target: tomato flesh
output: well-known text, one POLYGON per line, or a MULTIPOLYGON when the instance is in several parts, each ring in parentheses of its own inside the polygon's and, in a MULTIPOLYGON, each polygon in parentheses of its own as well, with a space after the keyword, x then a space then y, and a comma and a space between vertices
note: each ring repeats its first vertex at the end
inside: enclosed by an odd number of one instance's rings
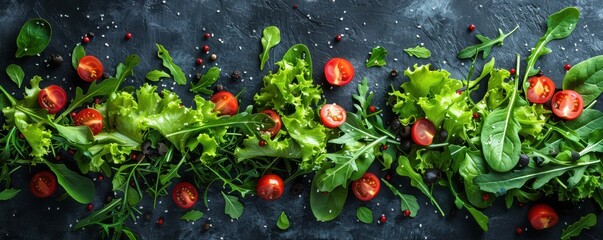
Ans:
POLYGON ((259 197, 267 201, 275 200, 281 197, 284 191, 284 183, 281 177, 275 174, 266 174, 259 179, 256 187, 256 191, 259 197))
POLYGON ((63 109, 67 102, 67 97, 66 93, 62 87, 55 85, 51 85, 41 90, 38 94, 38 102, 41 108, 46 109, 49 114, 54 114, 58 112, 63 109))
POLYGON ((324 69, 325 76, 328 82, 332 85, 338 86, 342 86, 348 84, 353 79, 355 70, 351 63, 347 60, 342 58, 332 58, 325 64, 324 69))
POLYGON ((322 122, 326 127, 331 128, 335 128, 339 126, 345 122, 346 120, 346 112, 344 108, 339 105, 335 104, 326 104, 321 107, 320 112, 320 117, 322 122))
POLYGON ((188 209, 193 207, 196 203, 198 199, 198 193, 195 187, 191 183, 187 182, 181 182, 176 185, 172 191, 172 198, 175 204, 179 207, 184 209, 188 209))
POLYGON ((78 112, 74 119, 74 122, 76 126, 80 126, 84 125, 90 128, 90 129, 94 135, 96 135, 102 131, 103 125, 103 120, 102 116, 97 110, 89 108, 81 110, 79 113, 78 112))
POLYGON ((554 93, 555 87, 555 83, 549 78, 545 76, 534 76, 527 79, 530 85, 528 88, 527 95, 529 102, 541 104, 546 102, 551 99, 554 93))
POLYGON ((433 141, 434 135, 435 137, 436 131, 435 126, 428 119, 424 118, 416 121, 413 125, 411 130, 411 134, 413 141, 417 144, 421 146, 429 146, 433 141))
POLYGON ((274 122, 274 126, 270 128, 265 129, 261 131, 262 134, 266 133, 270 133, 271 137, 275 137, 280 130, 282 126, 281 118, 280 118, 279 114, 272 110, 268 109, 261 111, 261 113, 268 115, 272 120, 274 122))
POLYGON ((366 172, 361 178, 357 180, 352 182, 352 191, 357 198, 362 201, 368 201, 372 199, 379 193, 380 189, 380 182, 377 176, 370 172, 366 172))
POLYGON ((95 81, 99 79, 103 76, 104 70, 102 63, 95 57, 88 55, 80 59, 77 69, 78 74, 81 79, 87 82, 91 82, 95 81))
POLYGON ((552 227, 558 223, 559 219, 557 212, 553 208, 546 204, 541 203, 535 205, 531 207, 528 213, 528 219, 534 229, 539 230, 548 228, 552 227))
POLYGON ((231 116, 236 114, 238 111, 239 106, 238 105, 238 101, 234 95, 227 91, 222 91, 215 93, 209 100, 215 104, 214 110, 219 112, 221 116, 222 115, 227 115, 231 116))
POLYGON ((568 120, 572 120, 578 117, 582 113, 584 106, 583 98, 580 94, 572 90, 564 90, 556 93, 553 97, 551 105, 553 113, 558 117, 562 119, 568 120))
POLYGON ((57 184, 56 177, 51 173, 47 171, 40 171, 34 175, 31 179, 30 184, 30 190, 34 196, 41 198, 45 198, 51 196, 55 192, 57 188, 57 184))

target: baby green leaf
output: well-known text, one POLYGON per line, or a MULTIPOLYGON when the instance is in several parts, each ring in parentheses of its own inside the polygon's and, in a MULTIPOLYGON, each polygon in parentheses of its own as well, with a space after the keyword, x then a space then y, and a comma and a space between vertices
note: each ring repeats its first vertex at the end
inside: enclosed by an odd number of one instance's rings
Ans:
POLYGON ((95 185, 89 178, 82 176, 75 172, 69 169, 63 164, 53 164, 49 162, 46 162, 51 171, 56 175, 58 182, 73 199, 80 203, 87 204, 93 202, 95 194, 95 185))
POLYGON ((5 189, 1 192, 0 193, 0 201, 10 200, 11 199, 17 195, 21 190, 20 189, 16 189, 8 188, 9 189, 5 189))
POLYGON ((510 35, 520 27, 518 26, 513 29, 513 30, 506 34, 500 29, 498 29, 499 33, 498 37, 494 39, 491 39, 485 36, 477 34, 476 37, 482 43, 474 45, 468 47, 462 50, 457 54, 457 58, 463 59, 472 58, 482 52, 482 60, 488 57, 491 51, 492 47, 496 44, 500 46, 503 45, 504 39, 510 35))
MULTIPOLYGON (((323 222, 332 220, 336 218, 341 212, 345 204, 348 193, 348 189, 341 186, 336 187, 333 191, 329 192, 320 192, 316 186, 317 178, 316 175, 313 180, 311 185, 310 196, 310 204, 312 212, 316 219, 323 222)), ((324 171, 320 170, 317 174, 317 176, 324 171)))
POLYGON ((203 75, 201 77, 196 85, 193 85, 190 91, 196 93, 200 93, 208 95, 211 95, 213 92, 210 88, 212 84, 216 82, 218 79, 221 71, 220 68, 216 67, 212 67, 203 75))
POLYGON ((587 215, 586 215, 576 222, 572 224, 562 231, 561 236, 561 240, 566 240, 579 235, 583 229, 588 229, 591 227, 595 226, 597 222, 597 218, 595 214, 591 213, 587 215))
POLYGON ((260 69, 262 71, 265 65, 265 64, 269 58, 269 50, 273 47, 277 45, 280 41, 281 40, 280 31, 277 27, 273 26, 269 26, 264 29, 262 34, 261 43, 263 47, 263 51, 259 56, 261 62, 260 69))
POLYGON ((17 84, 20 89, 22 83, 25 76, 25 74, 22 68, 18 65, 14 64, 10 64, 6 69, 6 72, 10 79, 17 84))
POLYGON ((85 55, 86 57, 86 53, 83 46, 78 44, 73 50, 72 55, 72 64, 73 68, 77 70, 80 61, 85 55))
POLYGON ((581 62, 572 67, 565 75, 562 86, 564 90, 569 89, 574 90, 582 95, 585 106, 589 105, 592 101, 596 100, 603 91, 603 55, 600 55, 581 62))
POLYGON ((383 183, 385 183, 392 192, 394 195, 399 197, 401 201, 401 211, 409 210, 410 212, 410 217, 415 217, 419 211, 420 207, 415 196, 406 194, 402 194, 397 188, 392 185, 387 181, 383 179, 381 179, 383 183))
POLYGON ((196 221, 203 217, 203 212, 196 210, 191 210, 189 211, 183 215, 180 219, 185 220, 190 222, 191 221, 196 221))
POLYGON ((386 65, 385 57, 387 56, 387 50, 380 46, 376 46, 378 47, 373 48, 369 58, 365 64, 366 66, 367 67, 382 66, 386 65))
POLYGON ((18 58, 25 56, 31 56, 36 55, 42 52, 47 46, 50 40, 52 33, 52 29, 50 24, 45 19, 39 18, 35 18, 27 21, 22 27, 20 31, 16 41, 18 49, 15 56, 18 58))
POLYGON ((424 47, 420 46, 417 46, 413 48, 407 48, 403 50, 411 57, 413 56, 417 58, 427 58, 431 57, 431 53, 430 50, 424 47))
POLYGON ((423 180, 422 176, 414 170, 409 160, 406 156, 400 156, 398 159, 398 166, 396 169, 396 173, 401 176, 405 176, 410 178, 412 186, 418 189, 427 196, 440 212, 443 217, 445 214, 431 193, 431 191, 427 184, 423 180))
POLYGON ((163 66, 169 69, 171 74, 173 77, 175 82, 179 84, 180 85, 185 85, 187 80, 184 73, 180 67, 174 63, 168 51, 162 45, 158 44, 156 44, 158 51, 157 53, 159 58, 163 59, 163 66))
POLYGON ((236 219, 240 217, 243 213, 244 206, 242 204, 236 196, 227 195, 223 192, 221 192, 223 196, 225 202, 225 206, 224 210, 225 214, 227 214, 232 218, 236 219))
POLYGON ((277 221, 277 227, 282 230, 287 230, 289 227, 290 223, 288 218, 284 211, 283 211, 279 217, 277 221))
POLYGON ((362 206, 357 209, 357 216, 360 221, 364 223, 369 224, 373 223, 373 214, 372 210, 364 206, 362 206))
POLYGON ((152 70, 146 74, 146 79, 150 80, 151 81, 158 81, 162 78, 169 78, 170 76, 169 74, 161 70, 152 70))

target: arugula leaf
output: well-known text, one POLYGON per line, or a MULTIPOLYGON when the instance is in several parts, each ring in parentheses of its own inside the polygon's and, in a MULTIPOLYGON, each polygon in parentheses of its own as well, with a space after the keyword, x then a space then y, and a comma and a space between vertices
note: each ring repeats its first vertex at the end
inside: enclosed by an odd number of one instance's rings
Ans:
POLYGON ((226 215, 227 214, 232 218, 236 219, 240 217, 243 213, 243 208, 244 210, 243 204, 239 202, 238 197, 230 195, 226 195, 224 192, 220 192, 223 196, 225 203, 225 207, 224 211, 226 215))
POLYGON ((203 217, 203 212, 196 210, 191 210, 187 212, 179 219, 185 220, 190 222, 192 221, 196 221, 203 217))
POLYGON ((118 207, 122 205, 123 199, 113 199, 110 203, 106 204, 100 209, 95 211, 91 214, 85 218, 78 221, 74 226, 73 230, 77 230, 90 225, 96 224, 100 224, 104 221, 112 217, 114 210, 118 207))
POLYGON ((341 212, 345 204, 348 193, 348 189, 341 186, 337 187, 330 192, 321 192, 317 187, 315 183, 318 181, 317 176, 321 175, 322 171, 318 171, 312 182, 311 186, 310 195, 310 204, 312 212, 316 219, 321 222, 330 221, 336 218, 341 212))
POLYGON ((451 192, 455 198, 455 203, 457 207, 457 208, 461 209, 463 207, 471 214, 483 231, 488 231, 488 227, 489 219, 486 215, 469 204, 467 204, 465 200, 459 196, 455 189, 453 184, 452 183, 452 174, 451 172, 447 172, 448 183, 446 184, 450 187, 451 192))
POLYGON ((25 22, 20 31, 16 41, 18 49, 15 55, 18 59, 24 56, 32 56, 36 55, 40 53, 46 48, 50 41, 52 33, 52 28, 50 24, 47 20, 40 18, 35 18, 29 20, 25 22))
POLYGON ((80 61, 86 54, 84 47, 80 44, 79 44, 73 49, 72 54, 72 65, 75 70, 77 70, 80 61))
POLYGON ((9 200, 16 196, 21 190, 19 189, 7 188, 0 192, 0 201, 4 201, 9 200))
POLYGON ((588 59, 577 64, 570 69, 565 75, 562 83, 562 87, 564 90, 569 89, 574 90, 582 95, 584 106, 588 106, 592 102, 598 98, 603 92, 603 78, 599 77, 603 72, 603 55, 588 59))
POLYGON ((410 217, 415 217, 419 211, 420 209, 420 205, 419 205, 415 196, 406 194, 402 194, 397 188, 384 179, 381 179, 384 184, 391 190, 394 195, 399 197, 401 201, 401 211, 403 212, 406 210, 410 211, 410 217))
POLYGON ((163 65, 165 67, 169 69, 171 74, 173 77, 175 82, 180 85, 185 85, 187 80, 184 73, 180 67, 174 63, 169 53, 165 48, 165 47, 159 44, 156 44, 158 50, 157 54, 160 59, 162 59, 163 65))
POLYGON ((261 43, 263 47, 263 51, 259 56, 261 62, 260 65, 260 70, 264 70, 263 69, 269 57, 269 50, 273 47, 280 43, 281 38, 280 34, 280 30, 277 27, 273 26, 269 26, 264 29, 262 34, 261 43))
POLYGON ((6 69, 6 72, 10 79, 17 84, 20 89, 22 84, 25 74, 22 68, 18 65, 14 64, 10 64, 6 69))
POLYGON ((146 74, 145 78, 151 81, 158 81, 162 78, 169 78, 170 76, 169 74, 161 70, 152 70, 146 74))
POLYGON ((284 211, 283 211, 280 215, 277 221, 277 227, 282 230, 287 230, 289 227, 290 223, 288 218, 284 211))
POLYGON ((524 203, 532 201, 532 202, 536 201, 541 198, 543 194, 539 192, 530 192, 519 189, 509 189, 505 195, 506 206, 509 210, 511 208, 513 204, 514 198, 516 198, 519 202, 524 203))
POLYGON ((76 109, 80 107, 86 103, 91 102, 95 97, 102 96, 109 96, 118 85, 118 79, 114 78, 110 78, 99 82, 99 84, 95 81, 91 83, 85 95, 82 89, 77 86, 75 96, 64 112, 56 118, 54 122, 56 123, 58 122, 76 109))
POLYGON ((194 93, 200 93, 208 95, 211 95, 213 92, 210 88, 212 84, 216 82, 218 80, 220 73, 221 69, 217 67, 212 67, 201 77, 196 85, 192 85, 192 88, 189 90, 194 93))
POLYGON ((597 218, 595 214, 591 213, 581 218, 581 219, 574 223, 570 225, 562 231, 561 236, 561 240, 565 240, 569 239, 573 237, 579 236, 582 230, 591 228, 597 224, 597 218))
POLYGON ((396 169, 396 173, 401 176, 404 176, 410 178, 411 186, 415 187, 425 194, 427 196, 440 212, 443 217, 445 214, 431 193, 431 190, 423 180, 422 176, 419 173, 415 172, 410 163, 409 159, 405 156, 401 155, 398 159, 398 166, 396 169))
POLYGON ((506 34, 500 29, 498 29, 499 33, 498 37, 494 39, 491 39, 485 36, 479 34, 475 36, 482 43, 474 45, 468 47, 462 50, 457 54, 457 58, 463 59, 472 58, 476 56, 482 51, 482 59, 486 59, 489 55, 493 46, 497 44, 500 46, 503 45, 503 41, 510 35, 520 27, 518 26, 506 34))
POLYGON ((422 46, 417 46, 413 48, 407 48, 403 50, 408 54, 408 55, 412 57, 413 56, 417 58, 427 58, 431 57, 431 52, 426 48, 422 46))
POLYGON ((369 58, 365 64, 367 68, 368 67, 382 66, 386 65, 385 57, 387 56, 387 50, 380 46, 378 46, 372 49, 372 50, 369 58))
POLYGON ((357 209, 357 217, 360 221, 364 223, 369 224, 373 223, 374 219, 372 210, 364 206, 362 206, 357 209))
POLYGON ((49 162, 45 162, 52 172, 53 171, 57 178, 58 182, 72 198, 78 202, 83 204, 87 204, 93 202, 95 194, 96 189, 94 183, 88 178, 80 175, 72 171, 62 164, 54 164, 49 162))

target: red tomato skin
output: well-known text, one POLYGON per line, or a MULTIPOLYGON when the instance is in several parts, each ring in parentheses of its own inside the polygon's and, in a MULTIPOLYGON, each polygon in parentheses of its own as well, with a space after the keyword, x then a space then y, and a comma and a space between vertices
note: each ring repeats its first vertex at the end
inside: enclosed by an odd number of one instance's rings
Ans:
POLYGON ((582 113, 584 106, 584 102, 582 97, 579 93, 572 90, 564 90, 558 92, 554 94, 551 104, 552 112, 558 117, 562 119, 568 120, 572 120, 578 117, 582 113), (567 107, 571 107, 571 109, 567 110, 564 108, 569 108, 567 107), (573 106, 567 106, 571 104, 573 106))
POLYGON ((56 192, 57 188, 57 184, 56 177, 51 173, 47 171, 40 171, 33 176, 30 181, 30 190, 33 195, 39 198, 46 198, 50 196, 56 192))
POLYGON ((176 185, 172 191, 171 195, 174 202, 178 207, 185 209, 189 209, 193 207, 196 203, 198 199, 198 193, 195 187, 191 183, 187 182, 181 182, 176 185))
POLYGON ((335 104, 326 104, 321 107, 320 112, 320 117, 323 124, 328 128, 336 128, 342 124, 346 121, 346 112, 344 108, 339 105, 335 104))
POLYGON ((272 138, 276 136, 282 127, 282 124, 281 119, 278 113, 270 109, 267 109, 260 112, 261 113, 265 114, 271 117, 275 124, 273 127, 266 129, 262 130, 261 132, 262 134, 266 133, 270 133, 271 137, 272 138))
POLYGON ((528 219, 530 223, 534 229, 539 230, 548 228, 552 227, 558 223, 559 219, 557 212, 551 207, 548 204, 540 203, 532 206, 528 213, 528 219))
POLYGON ((539 104, 545 103, 551 99, 554 93, 555 89, 555 83, 549 78, 545 76, 533 76, 528 79, 530 86, 528 87, 527 94, 528 101, 539 104))
POLYGON ((103 76, 104 70, 102 63, 94 56, 89 55, 80 59, 77 70, 79 77, 83 80, 87 82, 91 82, 95 81, 99 79, 103 76))
POLYGON ((380 181, 378 177, 374 174, 370 172, 366 172, 361 178, 352 182, 352 192, 359 200, 364 201, 369 201, 373 199, 379 193, 380 189, 380 181), (359 192, 362 190, 369 191, 364 193, 359 192))
POLYGON ((324 73, 327 80, 331 85, 338 86, 343 86, 351 82, 354 76, 355 72, 353 65, 347 60, 343 58, 332 58, 325 64, 324 69, 324 73))
POLYGON ((79 126, 83 125, 88 126, 93 133, 93 135, 97 135, 98 134, 102 131, 103 127, 103 119, 101 114, 96 110, 91 108, 87 108, 82 110, 78 112, 74 119, 75 126, 79 126))
POLYGON ((256 187, 256 191, 259 197, 267 201, 270 201, 278 199, 281 197, 284 191, 284 183, 281 177, 275 174, 266 174, 259 179, 256 187))
POLYGON ((231 93, 227 91, 220 91, 216 93, 209 99, 215 104, 214 110, 220 113, 220 115, 227 115, 231 116, 237 114, 239 106, 238 105, 238 101, 235 96, 231 93))
POLYGON ((66 93, 63 88, 57 85, 51 85, 41 90, 38 94, 38 102, 41 108, 46 109, 49 114, 55 114, 63 109, 67 102, 67 97, 66 93))
POLYGON ((413 141, 417 144, 421 146, 430 146, 433 141, 433 139, 436 133, 435 126, 428 119, 424 118, 416 121, 413 125, 411 130, 411 134, 413 141))

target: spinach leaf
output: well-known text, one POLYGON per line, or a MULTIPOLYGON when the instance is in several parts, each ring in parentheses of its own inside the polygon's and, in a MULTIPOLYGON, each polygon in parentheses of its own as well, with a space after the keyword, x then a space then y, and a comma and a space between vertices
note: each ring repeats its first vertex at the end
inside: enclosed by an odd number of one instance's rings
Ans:
POLYGON ((151 81, 158 81, 162 78, 169 78, 170 76, 169 74, 161 70, 152 70, 146 74, 146 79, 150 80, 151 81))
POLYGON ((564 125, 572 130, 579 135, 581 139, 587 139, 590 134, 594 131, 600 128, 603 124, 603 112, 598 110, 590 109, 584 109, 582 113, 575 119, 570 121, 566 121, 564 125))
POLYGON ((221 192, 223 196, 225 204, 224 212, 230 216, 232 218, 236 219, 240 217, 243 213, 244 207, 240 201, 239 201, 238 197, 230 195, 227 195, 223 192, 221 192))
POLYGON ((399 197, 401 201, 401 211, 403 212, 406 210, 410 211, 410 217, 415 217, 419 211, 420 207, 415 196, 406 194, 402 194, 399 190, 387 181, 385 179, 381 179, 383 183, 385 183, 392 192, 394 195, 399 197))
POLYGON ((366 67, 384 66, 386 63, 385 59, 387 55, 387 50, 380 46, 376 46, 378 47, 373 48, 371 52, 370 56, 366 63, 365 62, 366 67))
POLYGON ((373 223, 374 219, 372 210, 364 206, 362 206, 357 209, 357 217, 360 221, 364 223, 369 224, 373 223))
POLYGON ((169 53, 165 48, 165 47, 159 44, 156 44, 158 50, 157 54, 160 59, 162 59, 163 65, 165 67, 169 69, 171 74, 173 77, 175 82, 180 85, 185 85, 187 80, 184 73, 180 67, 174 63, 174 62, 169 53))
POLYGON ((20 31, 16 41, 18 49, 15 56, 18 58, 25 56, 33 56, 38 54, 42 52, 47 46, 49 44, 52 33, 52 28, 48 21, 44 19, 40 18, 35 18, 27 21, 22 27, 20 31))
POLYGON ((216 82, 218 79, 220 75, 221 70, 217 67, 212 67, 201 77, 196 85, 193 85, 190 91, 194 93, 200 93, 208 95, 211 95, 213 92, 210 88, 212 84, 216 82))
POLYGON ((573 237, 579 236, 582 230, 591 228, 597 224, 597 218, 595 214, 591 213, 590 213, 571 225, 564 229, 563 230, 561 234, 561 240, 565 240, 569 239, 573 237))
POLYGON ((0 201, 4 201, 9 200, 16 196, 21 190, 19 189, 7 188, 0 192, 0 201))
POLYGON ((79 44, 73 49, 72 56, 72 65, 75 70, 78 68, 80 60, 85 56, 86 56, 86 53, 83 46, 79 44))
POLYGON ((409 177, 411 182, 411 186, 415 187, 425 194, 427 196, 440 212, 443 217, 445 214, 431 193, 431 191, 427 184, 424 181, 421 175, 415 171, 410 163, 409 159, 405 156, 401 155, 398 159, 398 166, 396 169, 396 173, 401 176, 409 177))
POLYGON ((273 26, 269 26, 264 29, 262 34, 261 43, 263 47, 263 51, 259 56, 261 62, 260 66, 260 70, 263 70, 265 64, 269 58, 269 50, 273 47, 277 45, 280 41, 281 40, 280 31, 277 27, 273 26))
POLYGON ((407 48, 403 50, 411 57, 413 56, 417 58, 427 58, 431 57, 431 53, 430 50, 424 47, 420 46, 417 46, 413 48, 407 48))
POLYGON ((183 215, 180 219, 185 220, 190 222, 191 221, 196 221, 203 217, 203 212, 196 210, 191 210, 189 211, 183 215))
POLYGON ((57 178, 58 182, 72 198, 78 202, 83 204, 87 204, 93 202, 95 194, 95 185, 89 178, 82 176, 75 172, 69 169, 63 164, 54 164, 49 162, 45 162, 48 166, 52 172, 53 171, 57 178))
POLYGON ((480 190, 478 186, 473 183, 473 179, 481 174, 485 174, 487 170, 481 152, 477 151, 466 151, 464 155, 464 160, 460 162, 459 172, 464 180, 464 185, 467 198, 471 204, 477 207, 481 208, 485 208, 491 205, 494 201, 496 197, 491 197, 487 200, 483 200, 483 194, 487 194, 480 190))
POLYGON ((498 29, 499 33, 498 37, 494 39, 491 39, 485 36, 477 34, 476 37, 482 43, 474 45, 468 47, 462 50, 457 54, 457 58, 463 59, 472 58, 476 56, 482 51, 482 59, 486 59, 489 55, 493 46, 497 43, 499 46, 503 45, 503 41, 510 35, 520 27, 518 26, 513 29, 513 30, 506 34, 500 29, 498 29))
POLYGON ((6 69, 6 72, 10 79, 17 84, 19 88, 21 87, 25 74, 22 68, 18 65, 14 64, 10 64, 6 69))
POLYGON ((564 90, 569 89, 574 90, 582 95, 584 102, 584 106, 588 105, 599 97, 603 91, 603 55, 600 55, 581 62, 572 67, 566 74, 562 83, 562 87, 564 90))
POLYGON ((284 211, 283 211, 280 215, 277 221, 277 227, 282 230, 287 230, 289 227, 290 223, 288 218, 284 211))
POLYGON ((310 52, 307 46, 303 44, 297 44, 288 49, 288 50, 283 56, 282 60, 291 63, 295 64, 297 61, 304 61, 305 63, 305 67, 309 70, 307 71, 302 71, 303 74, 306 79, 309 79, 313 76, 311 76, 313 69, 312 60, 310 52))
POLYGON ((348 189, 341 186, 336 187, 333 191, 329 192, 321 192, 317 187, 315 183, 317 182, 317 176, 319 176, 322 171, 321 169, 314 178, 311 185, 310 196, 310 204, 312 212, 316 219, 323 222, 332 220, 336 218, 341 212, 345 204, 348 193, 348 189))

